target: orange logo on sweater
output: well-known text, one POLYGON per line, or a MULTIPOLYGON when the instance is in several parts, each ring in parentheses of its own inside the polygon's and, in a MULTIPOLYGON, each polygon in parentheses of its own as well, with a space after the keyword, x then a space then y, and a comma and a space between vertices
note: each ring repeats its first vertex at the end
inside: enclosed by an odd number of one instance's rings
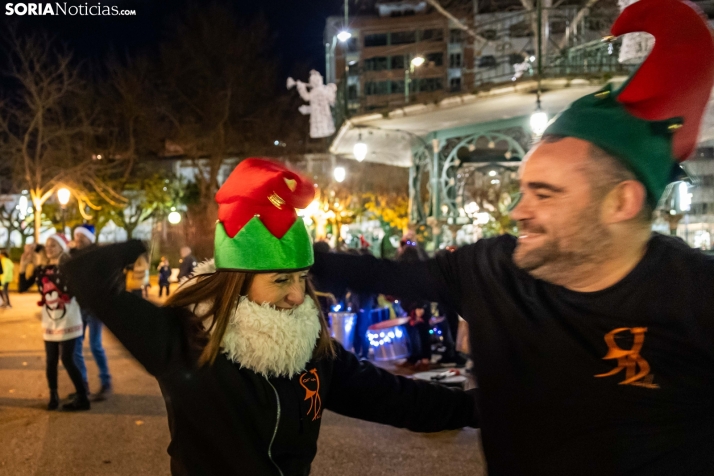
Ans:
POLYGON ((319 394, 320 386, 320 380, 316 369, 313 369, 308 372, 303 373, 299 378, 299 382, 306 392, 305 400, 310 400, 310 407, 307 412, 308 417, 313 413, 312 421, 321 418, 321 398, 319 394))
POLYGON ((608 352, 603 359, 606 360, 616 359, 618 364, 616 368, 609 372, 602 374, 595 375, 595 377, 606 377, 614 375, 625 368, 625 379, 619 385, 633 385, 651 388, 658 388, 660 386, 652 383, 653 376, 649 375, 650 367, 648 363, 640 354, 644 342, 645 334, 648 328, 637 327, 635 328, 618 328, 606 334, 604 338, 609 348, 608 352), (615 336, 628 330, 634 337, 634 343, 630 350, 621 349, 615 341, 615 336))

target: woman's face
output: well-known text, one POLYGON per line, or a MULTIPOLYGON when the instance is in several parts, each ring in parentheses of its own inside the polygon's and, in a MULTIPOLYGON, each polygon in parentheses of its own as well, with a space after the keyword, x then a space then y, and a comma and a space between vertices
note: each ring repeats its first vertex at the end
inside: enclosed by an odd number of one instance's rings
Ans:
POLYGON ((59 257, 62 252, 62 249, 58 243, 53 239, 47 239, 45 245, 45 251, 47 258, 51 260, 59 257))
POLYGON ((261 273, 255 275, 249 290, 247 298, 252 301, 259 304, 267 303, 277 308, 286 310, 295 308, 303 303, 305 298, 306 286, 308 271, 278 273, 261 273))

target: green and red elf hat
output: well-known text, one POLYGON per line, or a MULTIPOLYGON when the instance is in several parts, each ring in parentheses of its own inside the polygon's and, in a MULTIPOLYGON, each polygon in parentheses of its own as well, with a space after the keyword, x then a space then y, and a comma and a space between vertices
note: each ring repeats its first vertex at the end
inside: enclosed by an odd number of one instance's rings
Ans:
POLYGON ((690 157, 695 148, 702 118, 714 84, 714 43, 710 29, 703 14, 693 4, 680 0, 640 0, 625 9, 612 26, 612 35, 617 36, 633 32, 647 32, 655 36, 655 44, 652 51, 632 76, 615 92, 610 86, 576 101, 551 122, 544 134, 579 138, 591 142, 620 160, 645 185, 649 205, 655 208, 667 185, 671 182, 679 168, 679 163, 690 157))
POLYGON ((315 191, 313 182, 288 169, 284 165, 264 159, 251 158, 243 161, 235 168, 215 196, 219 207, 215 236, 215 269, 251 272, 271 272, 294 271, 309 268, 314 262, 312 244, 303 220, 296 214, 296 209, 306 208, 314 198, 315 191))

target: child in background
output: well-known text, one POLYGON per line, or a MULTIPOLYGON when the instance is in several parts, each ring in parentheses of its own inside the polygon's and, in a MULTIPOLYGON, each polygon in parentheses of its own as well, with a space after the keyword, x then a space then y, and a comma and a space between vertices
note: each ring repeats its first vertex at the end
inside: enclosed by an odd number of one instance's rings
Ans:
POLYGON ((168 260, 166 257, 162 257, 160 262, 158 266, 158 272, 159 276, 158 280, 159 286, 159 297, 162 297, 163 292, 164 288, 166 291, 166 295, 168 298, 170 291, 170 284, 171 268, 168 260))
POLYGON ((75 396, 72 401, 63 405, 63 410, 68 411, 90 410, 90 403, 81 373, 74 360, 75 346, 83 331, 83 326, 80 308, 75 298, 69 293, 66 281, 60 271, 59 265, 67 259, 68 241, 62 234, 55 234, 47 238, 44 248, 46 263, 36 267, 32 277, 24 282, 25 290, 36 283, 41 296, 38 305, 42 307, 42 324, 46 355, 46 373, 50 394, 47 410, 56 410, 59 406, 58 381, 58 366, 60 358, 75 387, 75 396))

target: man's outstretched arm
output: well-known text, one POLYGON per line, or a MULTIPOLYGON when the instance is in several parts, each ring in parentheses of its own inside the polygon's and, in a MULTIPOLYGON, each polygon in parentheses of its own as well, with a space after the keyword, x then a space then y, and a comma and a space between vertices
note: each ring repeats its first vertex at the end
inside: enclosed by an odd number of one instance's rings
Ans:
POLYGON ((359 292, 377 293, 444 303, 460 313, 461 290, 463 285, 459 270, 468 266, 474 251, 473 246, 466 246, 456 252, 417 262, 400 262, 367 256, 357 256, 339 253, 316 253, 312 272, 320 282, 346 287, 359 292))

